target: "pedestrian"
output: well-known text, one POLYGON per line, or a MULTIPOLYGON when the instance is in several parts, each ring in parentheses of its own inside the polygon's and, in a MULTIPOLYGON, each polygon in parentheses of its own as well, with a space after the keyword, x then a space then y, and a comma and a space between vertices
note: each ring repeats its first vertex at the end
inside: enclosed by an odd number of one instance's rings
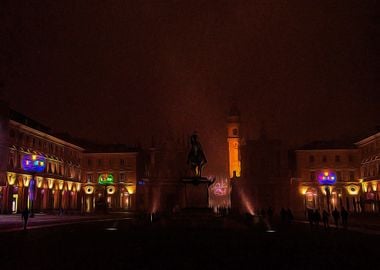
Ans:
POLYGON ((313 211, 312 209, 308 209, 307 212, 308 219, 311 229, 313 226, 313 222, 314 220, 313 215, 313 211))
POLYGON ((274 212, 272 208, 273 207, 269 207, 267 211, 268 216, 268 220, 271 224, 272 222, 272 220, 274 212))
POLYGON ((261 209, 261 214, 262 218, 265 218, 266 217, 266 213, 264 208, 261 209))
POLYGON ((24 230, 26 230, 27 226, 27 224, 29 216, 29 212, 28 208, 26 208, 22 211, 21 215, 22 219, 24 222, 24 230))
POLYGON ((294 218, 294 217, 290 208, 287 208, 286 213, 288 220, 289 224, 291 224, 294 218))
POLYGON ((329 228, 329 218, 330 214, 325 210, 323 210, 322 217, 323 222, 325 230, 328 230, 329 228))
POLYGON ((283 208, 281 208, 280 213, 281 219, 281 221, 284 225, 287 221, 287 213, 285 209, 283 208))
POLYGON ((336 227, 338 230, 339 224, 340 214, 336 207, 335 208, 332 213, 332 215, 334 219, 336 227))
POLYGON ((319 223, 321 220, 321 215, 319 210, 317 209, 315 209, 313 217, 314 217, 314 222, 316 226, 317 229, 319 227, 319 223))
POLYGON ((346 208, 342 207, 341 206, 341 211, 342 225, 344 229, 347 229, 348 221, 348 211, 344 209, 346 208))

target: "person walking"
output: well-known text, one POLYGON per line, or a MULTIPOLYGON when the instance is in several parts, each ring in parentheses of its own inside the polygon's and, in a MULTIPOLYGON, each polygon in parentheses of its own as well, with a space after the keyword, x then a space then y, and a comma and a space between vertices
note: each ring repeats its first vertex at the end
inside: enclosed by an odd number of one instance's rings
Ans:
POLYGON ((287 208, 286 212, 289 225, 290 224, 291 224, 294 218, 294 217, 290 208, 287 208))
POLYGON ((339 224, 340 214, 336 207, 335 208, 332 213, 333 219, 334 217, 335 224, 337 229, 339 228, 339 224))
POLYGON ((24 230, 26 230, 27 226, 27 224, 29 216, 29 212, 28 208, 26 208, 22 211, 21 215, 22 219, 24 222, 24 230))
POLYGON ((329 228, 329 218, 330 214, 325 210, 323 210, 322 214, 322 218, 325 230, 327 231, 329 228))
POLYGON ((315 209, 314 213, 313 217, 314 215, 314 221, 317 229, 319 227, 319 223, 321 220, 321 215, 319 209, 315 209))
POLYGON ((313 228, 313 223, 314 219, 313 215, 314 217, 313 211, 312 209, 308 209, 307 211, 307 215, 309 223, 311 228, 313 228))
POLYGON ((348 211, 344 209, 346 208, 342 207, 341 206, 341 211, 342 225, 344 229, 347 229, 348 221, 348 211))
POLYGON ((280 212, 281 220, 282 224, 285 224, 287 221, 287 213, 285 209, 283 208, 281 208, 280 212))

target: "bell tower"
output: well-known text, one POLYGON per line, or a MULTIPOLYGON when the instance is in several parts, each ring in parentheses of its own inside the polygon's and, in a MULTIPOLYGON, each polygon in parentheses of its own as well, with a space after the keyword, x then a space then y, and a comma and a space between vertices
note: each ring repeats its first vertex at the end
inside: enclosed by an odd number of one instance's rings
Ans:
POLYGON ((240 139, 241 141, 240 132, 240 113, 236 106, 237 105, 233 105, 230 110, 229 114, 227 118, 227 131, 228 153, 228 169, 230 178, 236 177, 240 177, 241 172, 240 151, 240 139))

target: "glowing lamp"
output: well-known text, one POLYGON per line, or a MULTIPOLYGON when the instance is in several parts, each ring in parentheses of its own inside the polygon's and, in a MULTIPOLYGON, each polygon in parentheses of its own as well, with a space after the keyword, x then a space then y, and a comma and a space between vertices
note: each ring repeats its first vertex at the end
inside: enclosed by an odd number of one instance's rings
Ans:
POLYGON ((94 191, 94 187, 92 186, 86 186, 83 188, 86 194, 92 194, 94 191))
POLYGON ((43 172, 46 166, 46 161, 44 157, 43 156, 35 155, 24 155, 22 162, 22 167, 25 171, 32 172, 43 172))
POLYGON ((321 185, 331 185, 336 183, 336 176, 335 172, 330 171, 326 171, 321 173, 318 175, 318 180, 321 185))
POLYGON ((114 179, 112 174, 100 174, 98 178, 98 182, 99 184, 104 185, 112 184, 114 183, 114 179))
POLYGON ((111 195, 115 193, 115 187, 113 186, 108 186, 107 189, 107 194, 111 195))
POLYGON ((350 185, 345 187, 349 195, 358 195, 359 191, 360 191, 360 187, 356 185, 350 185))
POLYGON ((129 194, 134 194, 136 190, 136 187, 134 186, 129 186, 128 185, 127 190, 129 194))

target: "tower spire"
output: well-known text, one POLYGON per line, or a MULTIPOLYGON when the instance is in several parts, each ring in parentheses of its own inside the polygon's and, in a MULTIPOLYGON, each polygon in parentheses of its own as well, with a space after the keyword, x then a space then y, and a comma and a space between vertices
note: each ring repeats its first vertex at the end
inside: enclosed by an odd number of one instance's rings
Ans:
POLYGON ((240 129, 240 113, 235 102, 233 102, 228 115, 227 120, 227 131, 228 153, 228 174, 230 178, 239 177, 241 172, 240 151, 240 144, 241 140, 240 129))

